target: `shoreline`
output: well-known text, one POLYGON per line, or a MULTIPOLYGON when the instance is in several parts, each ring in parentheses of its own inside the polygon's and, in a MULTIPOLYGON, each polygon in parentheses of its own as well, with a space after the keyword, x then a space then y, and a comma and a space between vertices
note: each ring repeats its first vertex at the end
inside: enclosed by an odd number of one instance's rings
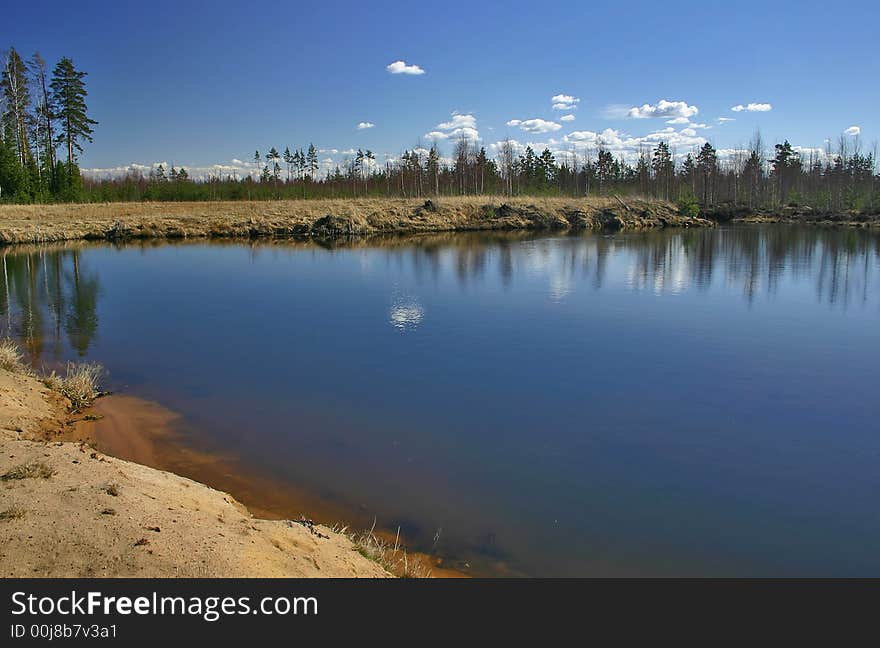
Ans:
POLYGON ((313 241, 329 244, 348 239, 381 236, 467 232, 572 232, 588 230, 602 232, 672 228, 714 227, 722 223, 743 224, 781 223, 824 227, 880 228, 880 215, 831 214, 790 207, 774 212, 741 208, 726 211, 723 207, 711 209, 706 217, 682 216, 673 204, 657 199, 606 197, 585 198, 474 196, 425 199, 369 198, 315 200, 177 202, 86 203, 24 205, 0 204, 0 246, 84 240, 114 242, 141 240, 280 240, 313 241))
MULTIPOLYGON (((268 520, 298 519, 302 514, 329 528, 337 528, 344 524, 367 529, 371 520, 364 518, 364 513, 274 477, 263 474, 236 457, 200 448, 202 444, 187 438, 175 425, 181 415, 157 402, 126 394, 111 394, 95 401, 93 405, 64 430, 62 440, 88 444, 104 454, 171 473, 201 483, 230 495, 256 517, 268 520)), ((447 567, 441 558, 417 551, 409 551, 408 560, 417 562, 434 577, 468 577, 466 573, 453 567, 447 567)), ((382 540, 391 544, 397 539, 393 529, 376 527, 373 532, 382 540)))
POLYGON ((481 231, 551 231, 586 230, 609 231, 671 227, 714 227, 715 223, 707 219, 680 215, 675 205, 658 200, 608 198, 509 198, 480 196, 439 198, 435 200, 413 199, 376 199, 176 203, 130 203, 19 205, 0 205, 0 245, 78 240, 121 241, 139 239, 235 239, 278 238, 325 240, 356 236, 481 231))
POLYGON ((186 477, 106 454, 94 449, 83 440, 63 440, 72 420, 82 421, 88 414, 71 415, 70 401, 49 388, 26 368, 0 368, 0 490, 3 494, 0 516, 0 577, 353 577, 386 578, 392 576, 363 541, 308 520, 270 519, 259 517, 227 493, 186 477))

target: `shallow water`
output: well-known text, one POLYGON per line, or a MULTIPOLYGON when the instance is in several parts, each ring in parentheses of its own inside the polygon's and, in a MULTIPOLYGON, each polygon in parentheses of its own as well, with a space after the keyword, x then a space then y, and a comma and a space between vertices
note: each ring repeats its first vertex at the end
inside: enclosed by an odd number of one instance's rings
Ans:
POLYGON ((880 407, 877 396, 880 349, 880 237, 861 231, 776 227, 545 237, 464 234, 363 242, 328 249, 303 243, 108 245, 5 249, 0 297, 0 327, 22 340, 38 364, 53 366, 68 359, 98 360, 108 368, 112 388, 159 402, 180 413, 188 440, 345 508, 349 524, 398 528, 415 548, 433 551, 475 573, 549 575, 880 575, 880 407))

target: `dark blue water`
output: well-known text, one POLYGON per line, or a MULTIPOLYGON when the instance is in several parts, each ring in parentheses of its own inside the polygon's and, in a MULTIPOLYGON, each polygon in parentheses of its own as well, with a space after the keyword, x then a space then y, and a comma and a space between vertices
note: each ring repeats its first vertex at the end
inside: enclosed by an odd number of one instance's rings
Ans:
POLYGON ((44 364, 80 357, 105 364, 112 386, 175 408, 210 448, 241 458, 247 465, 350 508, 354 522, 401 528, 411 545, 469 563, 476 573, 547 575, 880 575, 880 237, 859 231, 776 227, 541 238, 461 235, 357 243, 333 249, 286 243, 68 247, 3 251, 2 323, 44 364))

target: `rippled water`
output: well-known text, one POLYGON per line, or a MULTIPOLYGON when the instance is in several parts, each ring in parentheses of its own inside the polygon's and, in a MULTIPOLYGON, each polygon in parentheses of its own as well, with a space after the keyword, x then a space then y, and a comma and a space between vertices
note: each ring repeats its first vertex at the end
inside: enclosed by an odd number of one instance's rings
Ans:
POLYGON ((81 246, 5 249, 0 294, 0 327, 22 340, 39 365, 86 357, 107 365, 113 387, 160 402, 182 413, 193 438, 254 468, 347 507, 355 524, 401 527, 410 544, 470 565, 474 573, 555 575, 880 575, 880 431, 877 395, 880 342, 880 238, 862 231, 775 227, 563 237, 449 235, 340 244, 334 250, 298 243, 81 246))

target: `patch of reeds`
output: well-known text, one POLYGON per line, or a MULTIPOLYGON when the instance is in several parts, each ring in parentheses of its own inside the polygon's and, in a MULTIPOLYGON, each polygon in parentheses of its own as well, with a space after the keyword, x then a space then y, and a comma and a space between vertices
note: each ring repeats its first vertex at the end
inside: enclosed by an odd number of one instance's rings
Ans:
POLYGON ((25 370, 25 366, 23 362, 23 356, 19 350, 18 345, 12 340, 8 338, 0 341, 0 368, 4 369, 8 371, 19 372, 25 370))
POLYGON ((366 558, 376 562, 390 573, 401 578, 430 578, 432 574, 430 569, 422 561, 409 556, 400 542, 400 530, 398 529, 394 543, 389 542, 375 534, 375 519, 372 529, 356 532, 351 531, 345 526, 335 526, 331 529, 337 533, 341 533, 350 539, 359 553, 366 558))
POLYGON ((57 391, 68 398, 74 411, 78 411, 90 405, 101 393, 99 388, 100 380, 104 372, 103 367, 95 363, 76 363, 68 362, 64 377, 53 371, 44 381, 49 388, 57 391))

